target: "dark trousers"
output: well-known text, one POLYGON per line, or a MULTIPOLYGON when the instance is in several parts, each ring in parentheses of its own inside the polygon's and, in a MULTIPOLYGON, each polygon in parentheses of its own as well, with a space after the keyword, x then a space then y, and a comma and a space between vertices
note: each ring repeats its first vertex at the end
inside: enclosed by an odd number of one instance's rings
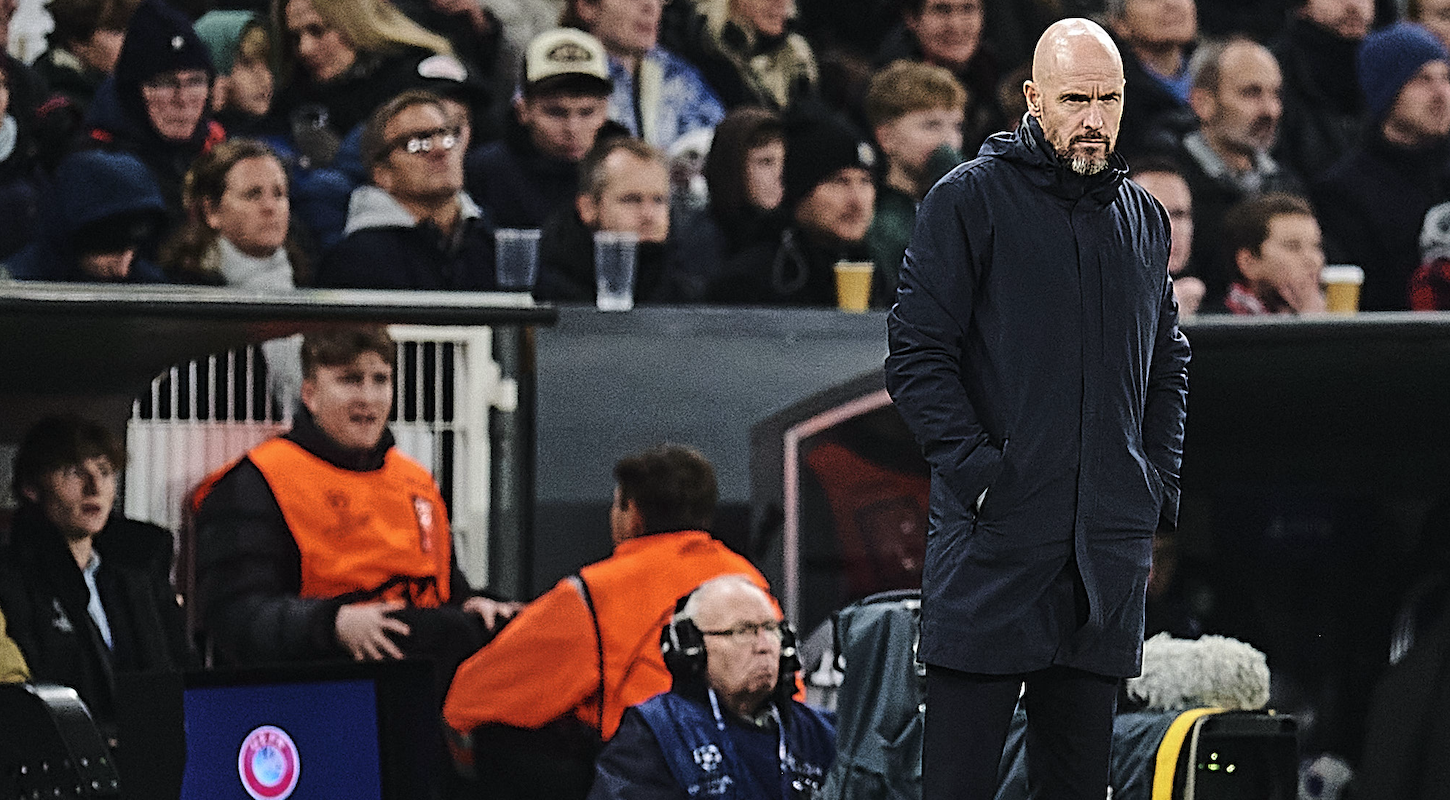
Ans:
POLYGON ((993 800, 997 790, 1000 763, 1010 723, 1023 682, 1027 688, 1022 700, 1028 718, 1026 747, 1029 795, 1034 800, 1104 800, 1108 786, 1112 734, 1118 679, 1064 667, 1017 675, 984 675, 928 665, 923 760, 923 800, 993 800))

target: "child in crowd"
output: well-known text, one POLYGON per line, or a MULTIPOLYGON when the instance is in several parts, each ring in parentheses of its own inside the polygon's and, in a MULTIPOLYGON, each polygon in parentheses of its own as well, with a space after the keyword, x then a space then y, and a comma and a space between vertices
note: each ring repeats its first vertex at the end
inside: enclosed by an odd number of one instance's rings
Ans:
POLYGON ((1326 311, 1326 301, 1320 278, 1325 264, 1320 227, 1308 202, 1301 197, 1282 193, 1271 193, 1250 198, 1229 210, 1224 223, 1226 251, 1232 253, 1237 276, 1230 286, 1224 305, 1228 312, 1236 315, 1297 314, 1326 311))
POLYGON ((878 275, 874 288, 879 305, 889 305, 895 293, 898 271, 914 226, 917 205, 938 179, 963 160, 960 152, 966 91, 949 70, 922 62, 897 61, 871 79, 864 107, 877 144, 885 157, 885 167, 877 193, 874 219, 867 238, 878 275))

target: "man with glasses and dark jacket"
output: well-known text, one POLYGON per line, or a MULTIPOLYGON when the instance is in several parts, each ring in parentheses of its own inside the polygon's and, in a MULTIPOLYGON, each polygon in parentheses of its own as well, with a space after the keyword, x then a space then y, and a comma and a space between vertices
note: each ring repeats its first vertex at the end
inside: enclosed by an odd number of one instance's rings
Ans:
POLYGON ((384 104, 370 118, 362 134, 362 154, 372 182, 352 192, 344 239, 325 255, 317 275, 318 285, 338 288, 491 290, 496 288, 492 230, 478 206, 463 189, 463 150, 459 120, 452 117, 438 96, 428 91, 407 91, 384 104))

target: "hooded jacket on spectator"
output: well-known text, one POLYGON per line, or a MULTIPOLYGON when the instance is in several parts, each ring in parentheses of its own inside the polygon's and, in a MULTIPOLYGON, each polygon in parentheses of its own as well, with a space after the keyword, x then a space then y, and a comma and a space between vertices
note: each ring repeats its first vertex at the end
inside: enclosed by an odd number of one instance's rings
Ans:
MULTIPOLYGON (((183 220, 181 197, 184 177, 194 159, 224 138, 224 131, 204 110, 188 138, 179 141, 169 140, 158 132, 148 116, 143 84, 161 74, 177 70, 202 70, 211 80, 214 74, 209 54, 187 18, 161 0, 145 0, 134 13, 113 76, 101 86, 88 112, 85 147, 132 154, 146 167, 167 208, 170 228, 183 220)), ((154 242, 146 251, 154 255, 154 242)))
POLYGON ((494 290, 496 283, 492 226, 484 219, 478 206, 464 193, 460 193, 461 215, 453 236, 449 238, 430 223, 419 223, 391 195, 372 185, 357 188, 351 199, 345 238, 326 254, 316 276, 317 286, 337 288, 494 290))
MULTIPOLYGON (((45 211, 38 238, 14 257, 8 265, 12 276, 19 279, 82 282, 94 280, 79 271, 78 257, 86 250, 89 235, 101 228, 120 226, 129 227, 143 241, 153 239, 146 231, 156 229, 165 218, 166 207, 146 166, 130 154, 91 150, 74 154, 62 163, 56 174, 54 199, 45 211)), ((164 282, 166 277, 158 266, 138 252, 126 282, 139 283, 164 282)))

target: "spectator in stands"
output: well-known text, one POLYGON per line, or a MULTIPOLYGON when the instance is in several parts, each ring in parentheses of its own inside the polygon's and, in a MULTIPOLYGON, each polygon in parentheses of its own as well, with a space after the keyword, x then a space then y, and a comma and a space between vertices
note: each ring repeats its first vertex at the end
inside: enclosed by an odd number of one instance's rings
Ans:
POLYGON ((535 294, 538 299, 571 302, 594 302, 596 290, 593 255, 593 233, 604 231, 631 232, 637 235, 635 302, 664 302, 677 299, 681 254, 671 232, 668 164, 660 150, 632 137, 619 136, 601 141, 580 164, 579 185, 572 205, 560 209, 545 223, 539 255, 539 274, 535 294))
POLYGON ((1418 311, 1450 310, 1450 201, 1433 207, 1426 213, 1419 240, 1421 262, 1410 278, 1410 309, 1418 311))
POLYGON ((523 85, 506 124, 505 139, 487 144, 468 155, 465 164, 465 187, 489 214, 499 228, 539 229, 552 213, 572 202, 578 184, 578 164, 595 144, 596 138, 608 119, 608 98, 612 87, 603 46, 592 36, 576 29, 562 27, 539 34, 526 48, 523 85))
POLYGON ((271 46, 265 21, 250 11, 211 11, 196 22, 195 29, 208 47, 217 77, 214 85, 211 104, 215 119, 223 126, 229 136, 270 137, 275 141, 285 139, 286 130, 271 113, 274 80, 269 63, 271 46))
POLYGON ((113 514, 119 473, 126 463, 125 448, 109 431, 92 421, 70 415, 43 418, 28 430, 14 458, 13 489, 18 504, 7 549, 0 553, 0 606, 35 680, 73 687, 106 731, 113 719, 114 674, 124 671, 174 671, 189 665, 182 615, 171 581, 172 535, 159 527, 113 514))
MULTIPOLYGON (((162 0, 144 0, 132 16, 113 77, 101 87, 88 113, 87 146, 134 155, 145 167, 166 205, 168 218, 165 228, 156 230, 157 238, 144 244, 143 254, 154 258, 162 236, 182 222, 182 185, 185 172, 193 159, 224 138, 224 130, 206 114, 213 76, 208 52, 187 18, 162 0)), ((91 182, 83 173, 78 179, 82 186, 91 182)))
POLYGON ((366 120, 375 108, 406 89, 421 88, 429 74, 446 72, 466 75, 467 68, 453 56, 448 40, 417 25, 385 0, 272 0, 272 41, 279 51, 277 111, 286 121, 298 152, 307 158, 309 166, 330 165, 343 138, 366 120))
POLYGON ((33 66, 53 95, 58 95, 72 105, 78 117, 83 116, 103 81, 114 71, 124 40, 129 18, 135 4, 127 0, 53 0, 45 5, 55 25, 47 38, 48 48, 38 56, 33 66))
POLYGON ((697 65, 728 108, 744 105, 760 106, 777 111, 786 111, 799 100, 816 95, 819 79, 814 51, 806 38, 789 28, 796 11, 793 0, 699 0, 694 4, 696 17, 691 26, 691 35, 679 52, 697 65))
POLYGON ((8 634, 4 615, 0 612, 0 684, 17 683, 22 683, 30 680, 30 672, 23 655, 13 638, 8 634))
POLYGON ((745 575, 725 575, 705 582, 689 595, 663 632, 660 645, 672 677, 672 689, 626 711, 617 734, 600 755, 591 800, 622 800, 647 796, 710 796, 709 788, 726 782, 742 797, 774 797, 779 790, 782 800, 817 796, 836 755, 834 717, 793 699, 799 666, 794 635, 772 598, 745 575), (693 755, 711 747, 719 760, 703 760, 693 755))
POLYGON ((1297 8, 1280 37, 1271 45, 1283 73, 1283 118, 1276 155, 1299 178, 1311 183, 1340 158, 1357 139, 1363 123, 1364 110, 1355 73, 1355 55, 1374 18, 1374 0, 1297 0, 1297 8))
POLYGON ((463 156, 459 125, 433 93, 416 89, 399 95, 376 110, 363 132, 362 151, 373 182, 354 191, 350 206, 345 238, 324 257, 318 272, 317 285, 347 288, 492 290, 496 285, 492 230, 476 204, 463 189, 463 156))
POLYGON ((707 206, 703 209, 678 211, 673 227, 681 251, 689 255, 690 268, 680 270, 678 284, 681 301, 702 301, 722 264, 758 240, 771 225, 770 214, 779 206, 783 193, 782 174, 785 150, 780 116, 763 108, 743 106, 730 111, 716 129, 702 172, 707 188, 707 206))
POLYGON ((712 301, 730 303, 835 306, 834 265, 838 260, 871 261, 871 253, 864 241, 871 225, 875 200, 876 151, 850 124, 838 116, 799 116, 786 122, 786 150, 783 174, 784 196, 775 216, 775 224, 755 243, 727 262, 707 294, 712 301))
POLYGON ((1173 146, 1196 127, 1196 120, 1188 102, 1191 86, 1190 57, 1198 38, 1196 0, 1110 0, 1106 5, 1106 19, 1123 57, 1127 90, 1124 97, 1122 135, 1116 149, 1130 159, 1148 149, 1164 149, 1173 146))
POLYGON ((208 478, 197 492, 197 591, 201 624, 219 663, 250 664, 351 658, 360 661, 419 657, 434 658, 441 689, 446 686, 455 665, 487 640, 499 617, 511 614, 514 606, 475 595, 455 563, 446 503, 428 470, 399 451, 388 428, 397 345, 381 326, 331 328, 304 335, 302 405, 289 432, 255 447, 239 462, 208 478))
POLYGON ((1405 19, 1423 26, 1439 39, 1443 44, 1450 48, 1450 0, 1408 0, 1405 19))
POLYGON ((24 114, 13 108, 16 97, 11 89, 12 70, 0 60, 0 263, 10 258, 33 238, 41 204, 48 182, 39 164, 35 132, 31 126, 21 126, 18 117, 24 114))
POLYGON ((1261 45, 1245 39, 1233 39, 1226 42, 1210 42, 1199 47, 1192 61, 1193 86, 1189 100, 1201 129, 1186 136, 1178 159, 1192 193, 1195 235, 1191 263, 1206 285, 1208 303, 1221 301, 1232 275, 1225 271, 1231 258, 1222 251, 1221 224, 1227 209, 1247 197, 1266 191, 1303 192, 1300 182, 1269 155, 1275 141, 1282 110, 1279 69, 1272 55, 1261 45))
POLYGON ((873 287, 879 305, 886 306, 894 300, 898 271, 914 226, 917 205, 937 180, 963 161, 961 125, 966 91, 947 69, 918 62, 898 61, 872 78, 865 102, 866 114, 876 142, 886 161, 876 194, 875 213, 866 240, 872 252, 877 278, 873 287))
MULTIPOLYGON (((306 258, 290 232, 289 186, 285 169, 275 153, 261 141, 231 138, 197 160, 188 173, 186 185, 187 224, 162 247, 161 264, 174 282, 231 286, 259 293, 287 292, 308 283, 306 258)), ((300 336, 262 343, 268 385, 282 408, 290 408, 301 390, 300 336)))
MULTIPOLYGON (((528 606, 487 646, 460 666, 443 709, 447 723, 462 734, 473 731, 480 742, 488 740, 487 731, 498 725, 535 730, 562 718, 585 724, 606 741, 614 736, 625 709, 669 689, 671 680, 657 644, 661 630, 673 614, 676 601, 708 578, 739 573, 764 590, 768 585, 758 570, 709 534, 717 496, 714 467, 697 450, 679 445, 662 445, 621 459, 614 467, 616 487, 609 518, 614 554, 564 579, 528 606)), ((579 780, 586 787, 594 772, 590 762, 579 780)))
POLYGON ((1360 142, 1315 185, 1314 202, 1329 238, 1331 261, 1360 265, 1366 273, 1360 301, 1362 310, 1404 310, 1409 307, 1408 280, 1420 261, 1418 243, 1420 230, 1428 209, 1450 198, 1450 59, 1438 39, 1416 24, 1400 23, 1367 36, 1359 54, 1359 80, 1364 92, 1367 117, 1371 127, 1360 142))
MULTIPOLYGON (((49 91, 45 80, 24 60, 12 54, 8 47, 0 47, 0 68, 7 77, 11 97, 9 110, 21 127, 32 133, 32 129, 39 124, 39 111, 42 104, 46 102, 49 91)), ((10 43, 11 24, 19 8, 19 0, 0 0, 0 42, 10 43)))
POLYGON ((1192 272, 1190 261, 1194 237, 1193 198, 1189 187, 1178 167, 1169 159, 1147 156, 1133 160, 1131 178, 1149 192, 1164 207, 1170 222, 1171 245, 1167 268, 1173 277, 1173 288, 1181 316, 1192 316, 1200 309, 1206 290, 1205 283, 1192 272))
MULTIPOLYGON (((898 60, 921 61, 950 70, 966 90, 962 127, 964 144, 958 148, 973 157, 988 136, 1007 128, 1011 118, 999 103, 997 90, 1007 68, 989 42, 984 41, 984 0, 909 0, 902 9, 904 24, 886 38, 876 56, 876 67, 883 68, 898 60)), ((1012 88, 1017 95, 1021 94, 1019 81, 1012 88)))
POLYGON ((1320 277, 1325 263, 1320 227, 1308 202, 1301 197, 1280 193, 1270 193, 1245 200, 1229 211, 1224 220, 1223 232, 1227 252, 1232 253, 1236 276, 1224 301, 1225 310, 1235 315, 1299 314, 1325 311, 1326 303, 1320 277))
POLYGON ((94 282, 154 283, 166 281, 163 271, 144 253, 167 218, 167 209, 146 166, 129 154, 88 149, 66 159, 55 173, 55 195, 42 217, 41 228, 35 240, 6 264, 13 278, 32 280, 94 282))
POLYGON ((697 129, 715 127, 723 117, 725 110, 718 96, 696 67, 673 52, 658 45, 663 0, 572 0, 561 24, 584 29, 599 39, 608 53, 610 75, 613 85, 609 106, 610 118, 626 128, 631 134, 667 151, 678 138, 697 129))

